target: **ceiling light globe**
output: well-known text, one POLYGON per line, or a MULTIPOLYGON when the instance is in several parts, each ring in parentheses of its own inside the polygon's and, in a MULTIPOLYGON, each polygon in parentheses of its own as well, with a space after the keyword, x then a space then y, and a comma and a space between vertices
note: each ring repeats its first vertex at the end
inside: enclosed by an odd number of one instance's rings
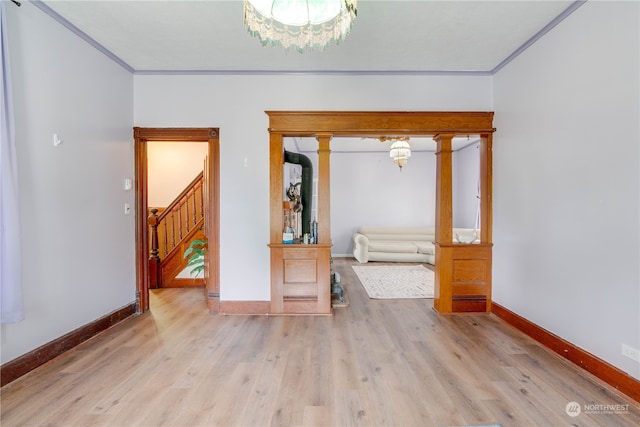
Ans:
POLYGON ((410 146, 407 140, 395 140, 391 146, 390 149, 389 155, 392 160, 396 164, 401 168, 408 162, 408 159, 411 155, 411 151, 410 146))

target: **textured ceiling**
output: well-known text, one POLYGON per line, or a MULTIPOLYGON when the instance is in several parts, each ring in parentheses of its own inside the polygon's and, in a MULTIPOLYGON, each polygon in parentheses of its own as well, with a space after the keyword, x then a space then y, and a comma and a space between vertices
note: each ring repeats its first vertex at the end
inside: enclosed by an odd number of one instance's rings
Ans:
POLYGON ((345 41, 322 52, 287 53, 276 47, 264 47, 247 33, 243 24, 243 1, 202 0, 198 1, 99 1, 93 0, 69 1, 47 0, 33 3, 94 43, 109 55, 115 57, 126 67, 137 72, 173 71, 180 72, 327 72, 402 73, 466 72, 490 74, 546 31, 559 22, 582 2, 568 1, 416 1, 394 0, 388 1, 362 0, 358 1, 358 15, 350 35, 345 41))

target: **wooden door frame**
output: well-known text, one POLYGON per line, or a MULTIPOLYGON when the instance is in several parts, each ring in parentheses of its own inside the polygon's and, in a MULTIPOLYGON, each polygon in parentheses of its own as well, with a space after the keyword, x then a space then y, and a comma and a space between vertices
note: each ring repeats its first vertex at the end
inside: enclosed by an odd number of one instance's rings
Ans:
POLYGON ((205 279, 205 296, 207 305, 211 313, 217 313, 219 309, 219 207, 220 203, 219 188, 219 128, 149 128, 133 127, 134 137, 135 213, 136 294, 137 309, 140 314, 149 310, 149 271, 148 267, 149 249, 148 227, 147 223, 148 201, 148 180, 147 141, 193 142, 208 142, 208 190, 208 203, 205 207, 207 223, 204 228, 209 231, 208 242, 208 269, 205 279))
MULTIPOLYGON (((433 136, 437 144, 435 227, 435 286, 434 309, 442 314, 462 312, 489 312, 491 308, 492 230, 492 158, 493 112, 396 112, 374 111, 265 111, 269 117, 270 151, 270 246, 272 252, 271 273, 272 307, 284 313, 281 302, 284 283, 281 259, 274 252, 280 251, 283 219, 282 200, 282 158, 283 137, 313 137, 329 140, 335 136, 362 137, 403 136, 433 136), (480 204, 480 244, 462 244, 452 241, 453 212, 452 187, 452 140, 456 135, 478 134, 480 138, 480 204)), ((319 235, 328 239, 323 243, 330 243, 329 172, 319 175, 318 188, 324 190, 318 197, 319 235)), ((328 146, 324 151, 329 152, 328 146)))

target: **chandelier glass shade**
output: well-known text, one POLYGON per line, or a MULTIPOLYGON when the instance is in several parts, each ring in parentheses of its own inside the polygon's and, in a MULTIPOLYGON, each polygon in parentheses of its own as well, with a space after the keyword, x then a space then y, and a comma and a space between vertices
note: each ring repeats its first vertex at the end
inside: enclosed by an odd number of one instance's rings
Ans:
POLYGON ((323 50, 330 45, 337 44, 349 35, 353 22, 357 15, 357 0, 244 0, 244 21, 245 27, 249 33, 260 41, 263 46, 280 46, 287 51, 294 50, 301 52, 308 50, 323 50))
POLYGON ((399 166, 400 170, 407 163, 409 158, 411 155, 411 149, 407 138, 394 140, 390 148, 390 157, 395 164, 399 166))

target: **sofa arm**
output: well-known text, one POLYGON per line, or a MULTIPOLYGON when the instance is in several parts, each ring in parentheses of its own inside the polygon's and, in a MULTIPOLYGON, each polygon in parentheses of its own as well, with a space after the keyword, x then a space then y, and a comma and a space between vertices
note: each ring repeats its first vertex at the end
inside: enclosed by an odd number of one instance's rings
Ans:
POLYGON ((368 263, 368 248, 369 242, 368 238, 364 235, 356 232, 353 236, 353 240, 354 244, 353 254, 357 261, 361 263, 368 263))

